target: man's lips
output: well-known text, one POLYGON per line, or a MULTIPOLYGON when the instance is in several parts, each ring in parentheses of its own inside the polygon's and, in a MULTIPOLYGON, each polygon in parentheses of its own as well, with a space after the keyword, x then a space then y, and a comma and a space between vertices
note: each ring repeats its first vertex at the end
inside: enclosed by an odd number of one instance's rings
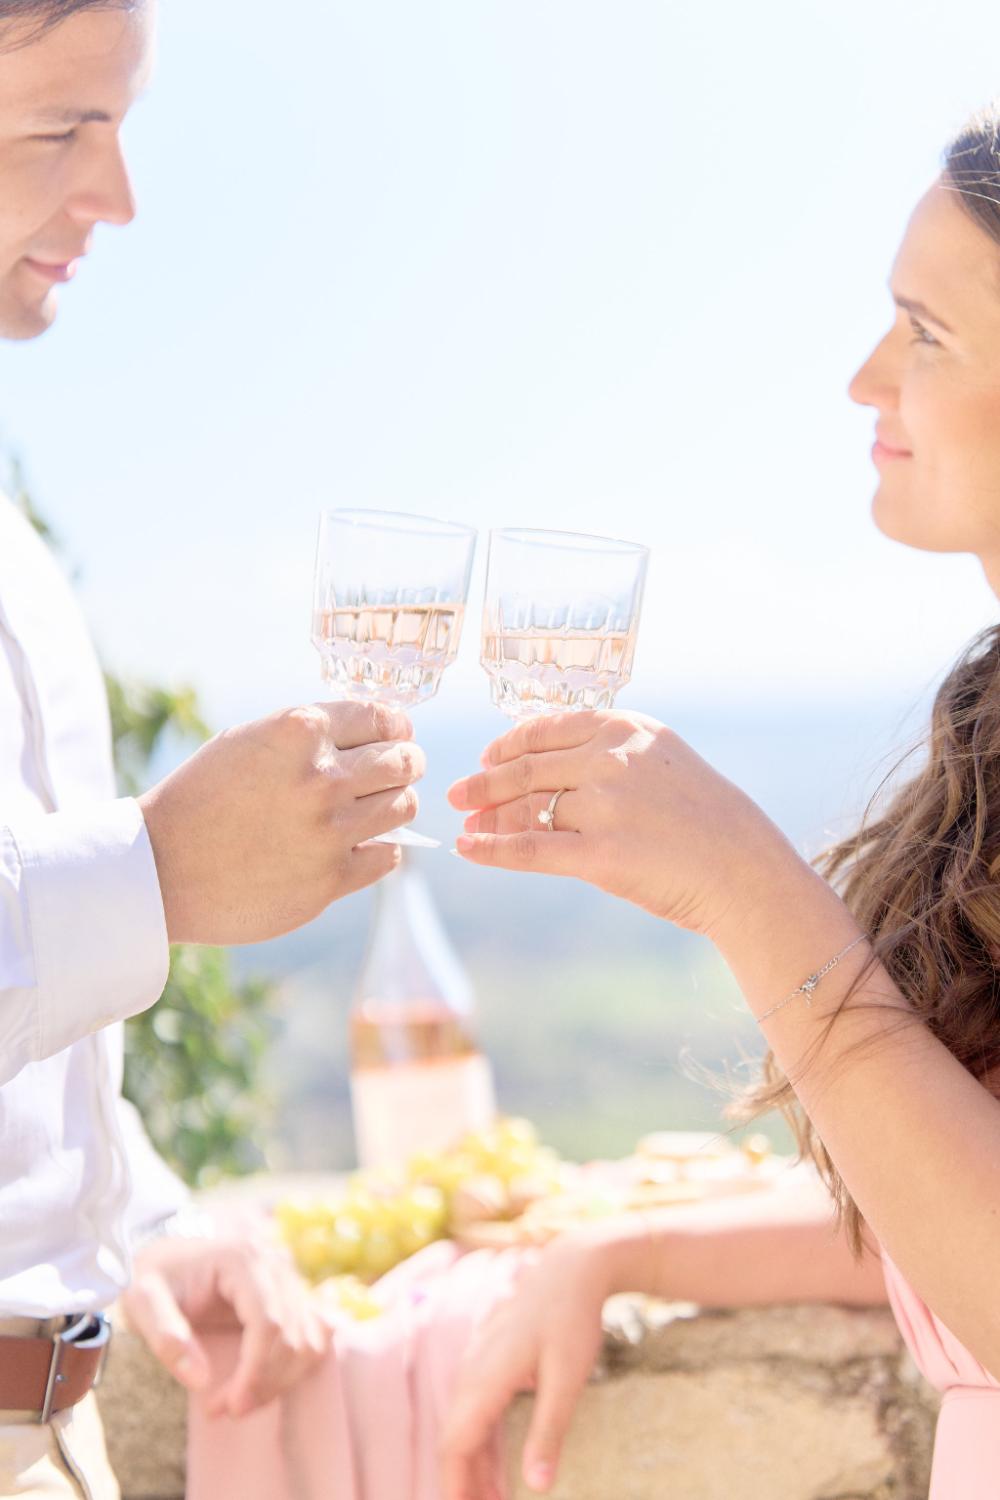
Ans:
POLYGON ((36 274, 54 283, 67 283, 75 276, 80 256, 59 262, 38 259, 31 257, 25 257, 25 264, 36 274))

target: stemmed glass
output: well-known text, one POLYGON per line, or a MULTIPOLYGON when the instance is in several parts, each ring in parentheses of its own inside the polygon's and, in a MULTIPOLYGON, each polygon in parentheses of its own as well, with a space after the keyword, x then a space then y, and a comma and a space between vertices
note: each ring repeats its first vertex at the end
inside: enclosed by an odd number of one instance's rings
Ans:
MULTIPOLYGON (((315 575, 312 641, 320 655, 323 679, 337 697, 407 709, 436 695, 444 669, 456 659, 463 624, 476 537, 471 528, 426 517, 365 509, 336 509, 321 514, 315 575)), ((439 842, 406 828, 379 836, 378 842, 439 848, 439 842)))
POLYGON ((644 546, 608 538, 533 529, 506 529, 491 532, 481 662, 491 680, 492 702, 515 721, 536 715, 612 707, 618 690, 630 680, 649 554, 644 546))

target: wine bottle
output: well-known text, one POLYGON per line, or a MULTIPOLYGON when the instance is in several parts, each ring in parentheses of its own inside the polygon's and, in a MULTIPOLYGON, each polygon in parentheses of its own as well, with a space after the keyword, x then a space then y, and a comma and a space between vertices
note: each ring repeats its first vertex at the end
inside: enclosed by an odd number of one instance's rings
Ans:
POLYGON ((488 1129, 496 1114, 492 1069, 475 1040, 473 987, 446 934, 424 878, 404 848, 402 865, 379 884, 367 956, 362 970, 351 1015, 352 1101, 358 1162, 364 1168, 399 1169, 414 1153, 444 1151, 467 1132, 488 1129))

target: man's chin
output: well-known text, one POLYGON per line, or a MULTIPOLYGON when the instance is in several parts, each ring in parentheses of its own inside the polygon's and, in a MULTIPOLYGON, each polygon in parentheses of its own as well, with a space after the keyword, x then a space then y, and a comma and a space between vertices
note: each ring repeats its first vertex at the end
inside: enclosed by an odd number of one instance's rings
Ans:
POLYGON ((38 337, 48 331, 55 320, 58 310, 58 300, 55 289, 51 289, 41 302, 29 304, 20 299, 5 298, 0 289, 0 338, 12 341, 27 341, 38 337))

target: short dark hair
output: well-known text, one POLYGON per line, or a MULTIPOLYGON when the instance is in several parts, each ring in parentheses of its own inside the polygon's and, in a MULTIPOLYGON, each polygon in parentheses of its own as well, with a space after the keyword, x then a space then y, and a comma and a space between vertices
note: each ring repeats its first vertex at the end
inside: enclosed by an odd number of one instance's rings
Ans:
POLYGON ((61 23, 74 13, 90 9, 133 9, 142 0, 0 0, 0 51, 3 47, 3 35, 7 28, 16 26, 22 29, 18 38, 18 45, 25 45, 61 23))

